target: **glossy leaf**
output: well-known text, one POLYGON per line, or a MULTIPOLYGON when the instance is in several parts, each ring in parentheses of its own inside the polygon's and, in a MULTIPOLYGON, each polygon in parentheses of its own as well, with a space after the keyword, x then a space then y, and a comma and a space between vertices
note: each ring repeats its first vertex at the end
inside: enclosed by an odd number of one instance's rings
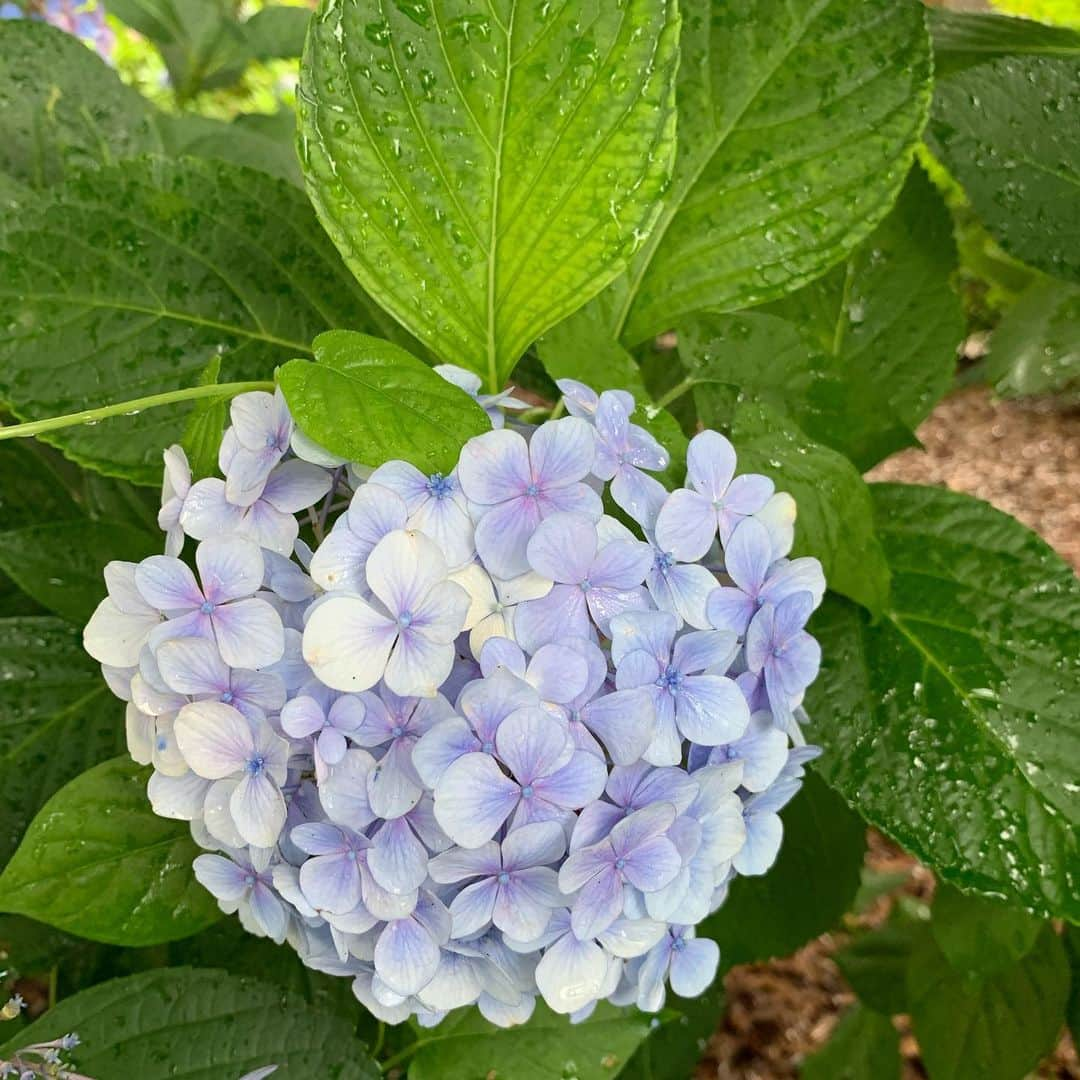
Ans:
POLYGON ((576 1080, 605 1080, 618 1074, 619 1067, 629 1060, 650 1029, 650 1017, 633 1009, 619 1009, 602 1002, 586 1020, 572 1025, 568 1017, 554 1014, 539 1001, 530 1021, 523 1026, 500 1030, 484 1020, 476 1009, 454 1012, 434 1030, 420 1034, 419 1047, 409 1066, 409 1080, 473 1080, 491 1075, 511 1077, 515 1080, 551 1080, 556 1077, 572 1077, 576 1080))
POLYGON ((1080 807, 1075 781, 1080 731, 1074 704, 1080 694, 1080 586, 1073 572, 1044 542, 1013 519, 972 498, 938 489, 903 485, 871 485, 878 530, 892 573, 892 598, 883 618, 875 625, 865 613, 837 598, 829 598, 810 624, 824 651, 822 674, 806 696, 813 723, 806 736, 826 746, 819 766, 824 777, 866 818, 949 881, 963 888, 1007 897, 1041 913, 1080 919, 1080 863, 1076 830, 1080 807))
POLYGON ((863 1005, 885 1016, 908 1012, 907 971, 912 953, 923 936, 930 933, 927 924, 894 917, 887 925, 857 936, 834 956, 834 961, 863 1005))
POLYGON ((1077 394, 1080 390, 1080 287, 1044 278, 1027 289, 1003 318, 992 334, 986 371, 997 392, 1007 397, 1053 393, 1077 394))
POLYGON ((277 1064, 276 1080, 375 1080, 380 1072, 352 1032, 352 1025, 332 1013, 316 1009, 299 997, 271 984, 210 969, 165 968, 107 982, 65 999, 0 1050, 0 1057, 31 1040, 45 1041, 76 1029, 82 1044, 69 1054, 80 1073, 104 1080, 208 1080, 212 1077, 233 1080, 264 1065, 277 1064))
POLYGON ((1026 1075, 1053 1046, 1062 1027, 1070 975, 1062 943, 1051 926, 1045 926, 1033 951, 1010 967, 981 979, 951 967, 931 937, 926 937, 912 957, 908 972, 908 992, 913 1026, 928 1073, 937 1080, 1011 1080, 1026 1075))
POLYGON ((46 616, 0 618, 0 865, 7 861, 32 818, 54 791, 89 767, 124 750, 123 704, 113 700, 95 663, 82 651, 79 631, 57 618, 46 616))
POLYGON ((590 8, 503 0, 483 10, 461 0, 435 5, 393 5, 363 2, 322 4, 310 28, 299 92, 302 150, 310 194, 322 221, 365 288, 440 357, 483 374, 490 390, 498 389, 530 342, 579 307, 617 276, 651 225, 669 176, 674 148, 674 74, 678 53, 678 17, 672 0, 635 0, 590 8))
POLYGON ((1054 276, 1080 283, 1080 100, 1080 57, 1006 56, 953 74, 938 82, 930 128, 935 150, 963 187, 977 215, 1008 253, 1054 276))
POLYGON ((152 554, 159 554, 162 546, 161 536, 123 523, 82 521, 77 523, 63 523, 32 525, 0 532, 0 569, 39 604, 81 627, 86 623, 106 593, 102 573, 106 563, 112 560, 138 561, 152 554))
MULTIPOLYGON (((333 325, 380 328, 388 321, 361 292, 322 233, 301 191, 255 171, 194 159, 172 160, 131 160, 76 179, 55 192, 45 210, 7 237, 0 259, 0 304, 9 315, 0 329, 0 394, 22 420, 50 416, 193 384, 212 357, 221 356, 222 379, 270 377, 276 365, 309 351, 312 337, 333 325)), ((55 432, 49 440, 87 467, 153 484, 160 483, 162 448, 178 440, 187 410, 177 406, 55 432)))
POLYGON ((693 0, 683 6, 682 58, 678 74, 679 144, 675 175, 658 222, 636 259, 621 294, 615 329, 629 345, 677 325, 685 315, 706 308, 732 310, 769 300, 808 283, 850 252, 886 214, 900 189, 927 114, 931 52, 920 6, 888 0, 761 0, 734 6, 693 0))
POLYGON ((898 1033, 886 1017, 862 1008, 857 1004, 848 1009, 824 1046, 806 1059, 799 1074, 804 1080, 900 1080, 902 1063, 898 1033))
POLYGON ((835 927, 850 906, 856 892, 865 849, 865 824, 810 770, 802 790, 783 814, 784 839, 776 865, 764 876, 737 878, 723 907, 702 924, 699 934, 719 942, 723 970, 736 965, 789 955, 815 937, 835 927))
POLYGON ((940 76, 998 56, 1027 54, 1040 55, 1080 55, 1080 33, 1066 27, 1049 26, 1032 19, 931 8, 927 13, 933 40, 936 72, 940 76))
POLYGON ((698 997, 686 1000, 669 994, 666 1008, 660 1015, 660 1022, 641 1043, 631 1059, 617 1074, 620 1080, 681 1080, 692 1075, 723 1015, 726 1003, 723 985, 718 979, 698 997))
POLYGON ((333 331, 320 335, 314 342, 315 362, 291 361, 279 372, 279 383, 297 423, 306 434, 334 454, 373 466, 395 458, 412 462, 426 472, 450 472, 455 466, 463 443, 491 428, 490 421, 472 396, 443 379, 413 355, 387 341, 348 331, 333 331))
POLYGON ((797 505, 794 555, 813 555, 821 560, 829 587, 874 611, 880 610, 888 598, 889 570, 874 528, 874 514, 867 485, 848 459, 807 437, 792 420, 765 404, 750 402, 737 406, 731 426, 731 438, 737 448, 741 471, 762 473, 774 479, 777 489, 791 493, 797 505))
POLYGON ((28 916, 77 935, 99 941, 132 946, 153 944, 185 937, 216 921, 222 915, 211 895, 195 880, 191 865, 198 852, 187 823, 155 816, 145 793, 150 771, 122 756, 104 762, 78 776, 54 794, 37 815, 0 878, 0 910, 28 916))

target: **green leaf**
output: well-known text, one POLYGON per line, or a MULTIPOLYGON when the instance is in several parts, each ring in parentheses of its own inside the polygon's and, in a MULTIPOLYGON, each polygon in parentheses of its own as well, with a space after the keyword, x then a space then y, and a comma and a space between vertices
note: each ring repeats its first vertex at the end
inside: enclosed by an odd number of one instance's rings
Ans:
POLYGON ((587 301, 624 270, 631 254, 651 225, 669 178, 675 145, 674 73, 678 57, 679 20, 672 0, 634 0, 589 8, 508 1, 485 11, 461 0, 441 5, 366 3, 323 3, 311 24, 298 92, 302 155, 310 193, 321 220, 364 287, 441 358, 479 372, 496 391, 529 343, 587 301))
POLYGON ((374 466, 393 458, 409 461, 427 473, 452 471, 465 441, 490 429, 490 422, 478 403, 458 387, 448 383, 417 358, 392 343, 350 331, 330 331, 314 339, 315 362, 291 361, 279 371, 279 384, 300 429, 333 454, 374 466))
POLYGON ((935 150, 964 188, 978 216, 1007 252, 1053 276, 1080 282, 1080 153, 1080 58, 1026 57, 1002 57, 950 75, 938 82, 930 128, 935 150))
POLYGON ((160 553, 161 537, 119 522, 81 521, 27 526, 0 532, 0 569, 39 604, 81 627, 86 623, 105 594, 102 570, 110 560, 138 561, 149 555, 160 553))
POLYGON ((1006 969, 984 977, 958 971, 950 965, 931 936, 926 936, 913 954, 908 972, 908 993, 913 1026, 927 1070, 934 1080, 1013 1080, 1026 1075, 1054 1045, 1062 1025, 1069 984, 1069 972, 1063 945, 1051 926, 1045 926, 1032 953, 1006 969))
POLYGON ((959 970, 987 974, 1002 970, 1023 957, 1033 948, 1043 925, 1042 921, 1021 909, 984 897, 966 895, 946 885, 942 885, 935 891, 931 929, 938 946, 951 965, 959 970))
POLYGON ((1080 920, 1080 866, 1076 830, 1080 814, 1075 765, 1080 755, 1080 725, 1074 705, 1080 694, 1080 586, 1073 572, 1044 542, 1013 519, 976 499, 939 489, 906 485, 871 485, 878 530, 892 573, 892 601, 878 623, 840 598, 829 597, 810 623, 823 649, 823 671, 807 695, 806 707, 814 722, 807 735, 827 748, 819 764, 823 776, 869 821, 960 888, 1011 898, 1038 912, 1080 920))
POLYGON ((739 457, 741 471, 762 473, 774 479, 778 490, 789 492, 796 502, 798 515, 793 555, 812 555, 820 559, 830 588, 858 602, 873 612, 881 611, 889 592, 889 570, 874 529, 874 513, 867 485, 848 459, 807 437, 792 420, 762 403, 749 402, 738 405, 729 431, 739 457))
POLYGON ((783 813, 784 839, 778 860, 766 876, 737 878, 723 907, 703 923, 698 933, 719 942, 723 968, 790 954, 810 940, 833 928, 849 908, 856 892, 865 849, 865 825, 812 769, 807 774, 802 790, 783 813))
POLYGON ((528 1024, 504 1030, 487 1023, 476 1009, 460 1010, 420 1037, 418 1049, 409 1066, 409 1080, 482 1080, 492 1074, 517 1080, 551 1080, 558 1077, 572 1077, 576 1080, 609 1080, 649 1034, 651 1017, 631 1009, 619 1009, 602 1002, 586 1021, 572 1025, 567 1017, 554 1014, 539 1001, 528 1024))
POLYGON ((312 14, 307 8, 272 5, 263 8, 241 25, 251 55, 259 60, 299 57, 303 51, 307 29, 312 14))
MULTIPOLYGON (((278 363, 309 352, 312 338, 332 325, 394 330, 350 277, 299 190, 260 173, 210 161, 147 159, 127 162, 83 176, 54 191, 44 211, 7 237, 7 251, 0 252, 0 305, 8 315, 0 329, 0 394, 21 419, 31 420, 193 384, 212 358, 220 355, 222 379, 269 377, 278 363)), ((178 406, 55 432, 48 439, 85 466, 148 483, 160 483, 161 449, 179 438, 188 410, 178 406)))
POLYGON ((964 12, 949 11, 941 8, 929 8, 928 16, 934 47, 936 74, 940 77, 953 71, 968 67, 994 57, 1025 54, 1059 56, 1080 55, 1080 32, 1064 27, 1049 26, 1031 19, 964 12))
POLYGON ((0 520, 6 528, 22 525, 68 520, 83 517, 83 511, 67 491, 63 480, 47 460, 39 447, 27 440, 7 440, 0 443, 0 520))
POLYGON ((856 937, 852 942, 835 954, 833 959, 863 1005, 881 1014, 888 1016, 908 1012, 908 1003, 906 987, 907 970, 911 955, 919 940, 930 932, 925 923, 895 918, 880 928, 856 937))
POLYGON ((47 616, 0 618, 0 839, 0 866, 11 856, 30 820, 56 789, 92 765, 124 750, 123 704, 113 701, 96 664, 82 651, 79 632, 59 619, 47 616))
POLYGON ((683 6, 682 58, 678 74, 679 144, 675 174, 658 223, 637 256, 622 293, 615 329, 627 344, 635 344, 680 322, 686 315, 705 308, 733 310, 769 300, 804 285, 848 254, 887 213, 901 186, 926 117, 930 82, 930 48, 920 5, 884 0, 761 0, 718 8, 709 0, 692 0, 683 6))
POLYGON ((159 943, 185 937, 215 922, 221 914, 214 899, 194 878, 191 862, 199 853, 187 823, 159 817, 152 812, 145 788, 151 771, 122 756, 103 762, 75 778, 51 797, 38 814, 0 878, 0 911, 26 915, 80 936, 108 943, 133 946, 159 943))
MULTIPOLYGON (((188 459, 193 481, 214 475, 217 471, 218 455, 227 414, 225 398, 204 398, 195 402, 188 417, 181 443, 188 459)), ((219 383, 220 367, 220 357, 214 356, 197 381, 197 385, 215 385, 219 383)))
POLYGON ((887 1017, 862 1008, 857 1003, 845 1013, 825 1046, 808 1057, 803 1064, 800 1074, 802 1080, 887 1080, 891 1077, 900 1080, 902 1061, 900 1054, 899 1036, 887 1017))
POLYGON ((685 1080, 692 1075, 724 1012, 726 1000, 722 983, 718 980, 697 998, 687 999, 669 996, 668 1006, 661 1015, 660 1026, 653 1029, 624 1067, 617 1074, 619 1080, 685 1080))
POLYGON ((0 171, 36 188, 52 183, 75 170, 106 164, 117 159, 162 149, 153 120, 153 107, 136 91, 124 85, 103 61, 74 36, 41 22, 29 20, 0 20, 0 171))
POLYGON ((334 1014, 319 1010, 272 984, 226 974, 217 970, 169 968, 110 981, 65 999, 0 1050, 0 1057, 31 1041, 45 1041, 76 1029, 82 1044, 69 1054, 79 1072, 103 1080, 230 1080, 264 1065, 279 1064, 274 1080, 376 1080, 380 1071, 353 1035, 351 1025, 334 1014))
POLYGON ((1066 1021, 1075 1045, 1080 1045, 1080 931, 1074 926, 1067 926, 1063 937, 1071 974, 1069 999, 1066 1008, 1066 1021))
POLYGON ((1003 318, 991 336, 986 371, 997 392, 1008 397, 1054 393, 1068 393, 1074 397, 1080 392, 1080 287, 1048 279, 1041 279, 1028 288, 1003 318))
POLYGON ((913 169, 894 209, 871 236, 845 261, 816 282, 767 308, 800 328, 815 349, 828 356, 843 380, 842 404, 820 422, 804 428, 813 438, 847 454, 862 471, 914 440, 911 433, 954 382, 957 351, 966 331, 961 302, 949 283, 957 261, 952 218, 942 198, 920 166, 913 169))
POLYGON ((1046 24, 1080 29, 1080 12, 1076 7, 1075 0, 991 0, 991 7, 1007 14, 1023 16, 1046 24))

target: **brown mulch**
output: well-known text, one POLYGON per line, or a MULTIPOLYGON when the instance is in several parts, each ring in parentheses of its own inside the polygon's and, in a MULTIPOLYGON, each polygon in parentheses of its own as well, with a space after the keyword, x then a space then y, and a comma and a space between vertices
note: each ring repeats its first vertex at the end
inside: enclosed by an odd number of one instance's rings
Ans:
MULTIPOLYGON (((1052 401, 997 401, 982 387, 958 391, 939 404, 917 433, 924 448, 904 451, 873 469, 868 479, 941 485, 981 497, 1034 529, 1080 571, 1080 412, 1060 410, 1052 401)), ((724 980, 729 1005, 693 1080, 794 1080, 803 1059, 826 1042, 853 996, 831 958, 856 925, 878 925, 886 918, 893 899, 884 897, 864 916, 835 933, 825 934, 788 959, 734 968, 724 980)), ((933 889, 933 875, 871 829, 867 865, 877 871, 912 870, 902 890, 925 899, 933 889)), ((1035 1074, 1044 1080, 1080 1080, 1080 1062, 1067 1034, 1035 1074)), ((904 1080, 926 1078, 906 1016, 895 1018, 904 1057, 904 1080)))

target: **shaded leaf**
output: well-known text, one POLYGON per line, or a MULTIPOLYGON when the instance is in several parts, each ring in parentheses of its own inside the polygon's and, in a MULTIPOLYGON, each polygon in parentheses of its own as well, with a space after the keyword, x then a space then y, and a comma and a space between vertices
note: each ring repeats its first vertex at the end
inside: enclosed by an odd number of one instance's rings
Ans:
POLYGON ((1072 570, 1044 542, 1013 519, 976 499, 939 489, 906 485, 871 485, 878 530, 892 573, 892 598, 883 618, 875 625, 864 611, 831 596, 810 622, 824 652, 822 673, 807 693, 806 707, 814 723, 806 735, 827 747, 819 765, 823 776, 867 819, 948 880, 960 887, 1011 898, 1041 913, 1080 919, 1080 860, 1075 829, 1080 813, 1074 766, 1080 755, 1080 726, 1074 705, 1080 690, 1080 586, 1072 570))
POLYGON ((889 923, 873 931, 859 935, 834 955, 834 961, 863 1005, 886 1016, 908 1012, 907 983, 907 970, 912 952, 921 938, 930 933, 926 923, 894 917, 889 923))
POLYGON ((674 74, 678 53, 678 16, 671 0, 634 0, 582 10, 576 4, 540 5, 509 0, 485 11, 459 0, 440 5, 323 4, 310 27, 299 92, 302 150, 309 191, 322 221, 365 288, 440 357, 483 374, 490 390, 497 390, 531 341, 582 305, 618 275, 650 226, 669 176, 674 148, 674 74))
POLYGON ((311 11, 303 7, 292 7, 276 4, 263 7, 241 25, 248 49, 253 57, 260 60, 299 57, 303 50, 307 29, 311 16, 311 11))
POLYGON ((169 941, 192 934, 221 917, 216 901, 195 879, 191 864, 200 851, 191 838, 188 823, 155 816, 144 789, 151 772, 123 756, 103 762, 75 778, 53 795, 37 815, 0 878, 0 910, 28 916, 77 935, 109 943, 136 946, 169 941))
POLYGON ((933 40, 936 73, 939 77, 997 56, 1026 54, 1043 55, 1080 55, 1080 33, 1066 27, 1049 26, 1031 19, 930 8, 928 18, 933 40))
MULTIPOLYGON (((188 416, 181 442, 189 462, 193 482, 217 473, 218 455, 227 416, 226 400, 222 398, 202 398, 194 403, 188 416)), ((215 385, 219 382, 220 366, 220 357, 214 356, 197 381, 197 385, 215 385)))
POLYGON ((898 1033, 886 1017, 862 1008, 857 1004, 847 1010, 825 1045, 807 1058, 803 1064, 800 1075, 805 1080, 887 1080, 900 1078, 902 1063, 898 1033))
POLYGON ((935 891, 931 930, 939 948, 951 965, 959 970, 989 974, 1010 966, 1028 953, 1035 944, 1043 925, 1042 921, 1019 908, 986 897, 966 895, 946 885, 942 885, 935 891))
POLYGON ((627 1064, 617 1074, 620 1080, 685 1080, 693 1075, 696 1066, 705 1053, 708 1041, 716 1029, 724 1012, 726 1001, 722 983, 718 980, 697 998, 685 999, 670 995, 659 1025, 651 1030, 627 1064))

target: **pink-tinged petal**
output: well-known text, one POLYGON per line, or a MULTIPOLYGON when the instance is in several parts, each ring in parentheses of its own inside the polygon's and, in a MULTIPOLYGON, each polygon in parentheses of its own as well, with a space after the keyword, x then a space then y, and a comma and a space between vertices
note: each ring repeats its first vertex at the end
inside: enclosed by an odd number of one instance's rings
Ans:
POLYGON ((161 677, 169 688, 180 694, 188 695, 221 694, 230 688, 230 672, 213 642, 205 638, 193 637, 172 639, 163 643, 157 651, 156 658, 161 677))
POLYGON ((387 687, 404 696, 432 697, 450 675, 456 654, 453 644, 434 641, 418 631, 407 629, 402 630, 392 651, 385 670, 384 678, 387 687))
POLYGON ((306 861, 300 868, 300 886, 306 899, 314 908, 333 913, 349 914, 361 901, 361 882, 359 869, 352 853, 348 851, 314 857, 306 861))
POLYGON ((244 507, 231 503, 225 497, 225 482, 216 478, 206 478, 193 485, 184 502, 179 521, 185 532, 196 540, 205 540, 215 536, 224 536, 236 531, 244 517, 244 507))
POLYGON ((195 558, 206 599, 215 604, 221 604, 231 600, 252 596, 262 585, 265 569, 263 557, 257 545, 251 541, 237 537, 217 537, 201 542, 196 550, 195 558))
POLYGON ((332 597, 313 610, 303 633, 303 654, 306 662, 321 681, 332 688, 344 691, 362 691, 374 686, 382 677, 393 645, 398 635, 397 624, 364 601, 354 597, 332 597))
POLYGON ((715 431, 707 430, 697 434, 690 441, 687 452, 687 483, 711 502, 722 498, 734 476, 736 465, 736 453, 729 440, 715 431))
POLYGON ((453 923, 452 933, 455 938, 467 938, 483 930, 490 924, 499 890, 496 878, 485 878, 466 887, 454 898, 450 905, 450 912, 453 923))
POLYGON ((162 556, 151 556, 140 563, 135 571, 135 583, 143 600, 152 607, 164 612, 184 612, 198 607, 203 601, 203 595, 190 568, 178 559, 162 556))
POLYGON ((373 757, 363 749, 349 749, 341 762, 333 766, 319 785, 319 799, 330 821, 357 831, 366 828, 376 817, 370 806, 367 795, 367 778, 376 765, 373 757))
POLYGON ((424 735, 415 745, 412 752, 412 763, 426 786, 433 789, 451 763, 466 754, 480 750, 480 742, 466 721, 457 716, 437 725, 424 735))
POLYGON ((498 886, 498 894, 492 915, 494 925, 515 940, 531 940, 541 935, 547 927, 553 908, 565 902, 558 887, 555 871, 545 867, 534 867, 511 875, 509 881, 498 886))
POLYGON ((435 787, 435 816, 441 828, 456 843, 467 848, 475 848, 491 839, 516 806, 520 797, 520 787, 504 775, 492 757, 484 753, 467 754, 450 764, 435 787))
POLYGON ((230 860, 215 854, 202 854, 195 859, 192 866, 196 878, 218 901, 231 902, 239 901, 250 887, 246 880, 248 871, 230 860))
POLYGON ((677 561, 689 563, 697 562, 707 553, 716 535, 717 523, 716 512, 711 503, 704 495, 689 489, 678 489, 667 498, 657 515, 655 531, 657 544, 662 551, 671 553, 677 561))
POLYGON ((503 869, 509 872, 553 864, 561 858, 566 848, 565 833, 556 822, 538 822, 515 829, 508 834, 502 845, 503 869))
POLYGON ((568 763, 550 775, 543 777, 534 784, 537 793, 546 801, 564 809, 577 810, 601 796, 607 777, 606 766, 600 759, 584 751, 575 751, 568 763))
POLYGON ((203 701, 186 705, 176 716, 174 731, 181 751, 192 770, 205 779, 216 780, 223 779, 241 771, 254 749, 254 740, 249 723, 237 710, 221 702, 203 701))
POLYGON ((428 932, 413 919, 409 918, 389 922, 381 934, 375 947, 374 962, 378 975, 391 989, 404 996, 416 994, 426 986, 434 976, 439 966, 440 949, 428 932))
POLYGON ((562 704, 572 701, 585 690, 589 679, 589 663, 581 651, 559 644, 552 643, 541 646, 537 649, 528 665, 527 678, 544 701, 562 704))
POLYGON ((682 735, 696 744, 710 746, 731 742, 743 735, 749 723, 750 712, 744 697, 734 681, 722 676, 703 675, 686 677, 677 696, 676 711, 677 724, 682 735))
POLYGON ((263 668, 275 663, 283 657, 285 645, 284 628, 280 616, 267 601, 252 597, 220 606, 210 615, 218 648, 224 661, 232 667, 251 669, 263 668))
POLYGON ((285 822, 286 810, 284 799, 276 783, 265 772, 257 775, 244 774, 231 795, 229 806, 236 828, 245 842, 261 848, 273 847, 277 842, 285 822))
POLYGON ((715 629, 732 632, 740 635, 744 634, 757 609, 757 605, 753 597, 737 588, 724 586, 715 588, 709 595, 706 610, 708 621, 715 629))
POLYGON ((471 439, 464 445, 458 467, 458 477, 464 492, 470 502, 483 506, 493 506, 521 495, 531 482, 529 450, 523 437, 515 432, 499 429, 471 439))
POLYGON ((720 956, 719 946, 712 940, 701 938, 686 940, 681 950, 671 950, 670 981, 673 992, 683 998, 696 998, 705 991, 715 978, 720 956))
POLYGON ((639 760, 651 741, 656 718, 653 695, 643 688, 621 690, 595 699, 581 711, 581 722, 600 739, 615 765, 629 766, 639 760))
POLYGON ((98 606, 85 628, 83 634, 83 644, 88 654, 101 663, 120 668, 133 667, 138 664, 140 653, 150 634, 160 623, 160 617, 156 611, 145 607, 140 615, 123 612, 110 597, 106 597, 98 606))
POLYGON ((622 913, 624 900, 622 880, 617 872, 609 866, 583 886, 574 902, 571 914, 571 926, 574 934, 581 939, 591 939, 609 928, 622 913))
POLYGON ((514 610, 514 635, 523 648, 530 653, 536 653, 545 645, 572 638, 587 637, 591 632, 585 593, 576 585, 557 584, 542 598, 521 604, 514 610))
POLYGON ((418 604, 412 610, 411 628, 433 641, 446 644, 452 643, 465 627, 466 618, 470 604, 468 594, 461 586, 452 581, 442 581, 431 588, 418 604))
POLYGON ((368 852, 368 867, 376 881, 381 887, 392 893, 405 893, 419 888, 428 876, 428 852, 417 838, 404 818, 385 822, 374 838, 372 847, 368 852))
POLYGON ((541 518, 540 509, 536 499, 523 495, 503 502, 484 514, 476 525, 475 540, 477 550, 486 569, 496 578, 513 578, 530 571, 527 556, 527 546, 541 518))
POLYGON ((523 708, 512 713, 501 723, 495 737, 496 752, 521 785, 530 784, 564 766, 573 750, 564 726, 547 712, 538 708, 523 708))
POLYGON ((261 498, 278 510, 290 514, 294 514, 311 506, 324 497, 330 489, 332 481, 331 475, 324 469, 306 462, 294 459, 278 465, 269 476, 261 498))
POLYGON ((588 572, 589 581, 595 586, 621 590, 631 590, 642 584, 653 562, 653 553, 648 544, 637 541, 614 540, 601 548, 588 572))
POLYGON ((542 425, 533 433, 529 447, 532 479, 543 489, 562 487, 581 480, 589 473, 595 454, 595 435, 591 426, 581 418, 567 417, 542 425))
POLYGON ((627 856, 623 869, 623 873, 627 881, 635 887, 646 893, 659 891, 674 880, 682 868, 682 860, 674 844, 667 837, 655 837, 640 844, 627 856))
POLYGON ((591 566, 596 556, 598 542, 595 524, 588 516, 560 512, 551 515, 539 524, 528 543, 527 551, 529 563, 535 572, 554 581, 576 585, 589 576, 591 566))
POLYGON ((580 941, 571 933, 567 933, 547 949, 536 968, 535 976, 538 989, 549 1007, 556 1013, 569 1014, 577 1011, 596 1001, 602 994, 608 977, 609 961, 607 954, 593 941, 580 941))

